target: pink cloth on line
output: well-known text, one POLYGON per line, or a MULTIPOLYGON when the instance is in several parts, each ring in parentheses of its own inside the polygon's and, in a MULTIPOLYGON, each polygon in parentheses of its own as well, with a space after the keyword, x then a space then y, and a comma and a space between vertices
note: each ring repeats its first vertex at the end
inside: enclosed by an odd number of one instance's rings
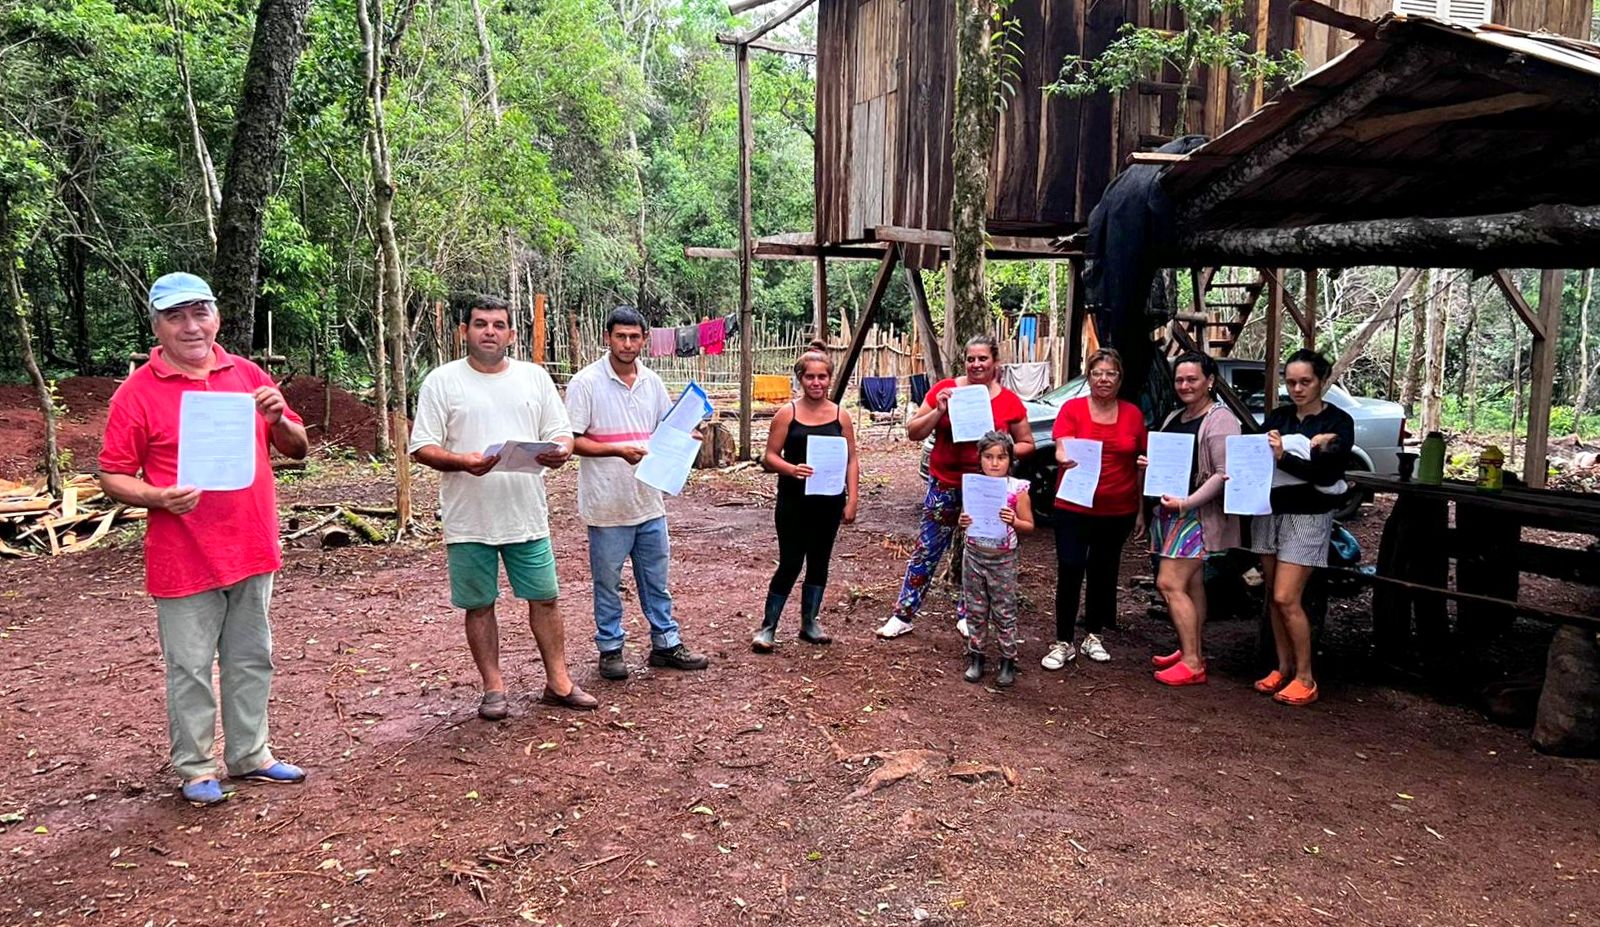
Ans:
POLYGON ((675 352, 675 341, 673 329, 657 327, 650 330, 649 356, 653 357, 672 356, 675 352))
POLYGON ((719 318, 700 323, 699 328, 699 339, 704 353, 708 355, 719 355, 723 353, 725 341, 725 319, 719 318))

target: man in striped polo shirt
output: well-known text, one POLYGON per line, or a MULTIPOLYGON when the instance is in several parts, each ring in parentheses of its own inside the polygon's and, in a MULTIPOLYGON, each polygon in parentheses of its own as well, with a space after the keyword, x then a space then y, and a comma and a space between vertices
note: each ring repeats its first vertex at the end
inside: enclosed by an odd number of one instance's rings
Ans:
POLYGON ((578 491, 579 513, 588 530, 600 674, 606 679, 626 679, 630 673, 623 655, 624 640, 620 587, 623 562, 631 557, 640 605, 651 628, 650 666, 687 670, 705 669, 709 660, 682 644, 668 589, 669 541, 663 493, 634 478, 634 467, 645 457, 648 438, 672 406, 661 378, 638 361, 646 342, 647 328, 641 315, 629 306, 618 306, 606 319, 607 355, 576 373, 566 388, 568 415, 580 464, 578 491))

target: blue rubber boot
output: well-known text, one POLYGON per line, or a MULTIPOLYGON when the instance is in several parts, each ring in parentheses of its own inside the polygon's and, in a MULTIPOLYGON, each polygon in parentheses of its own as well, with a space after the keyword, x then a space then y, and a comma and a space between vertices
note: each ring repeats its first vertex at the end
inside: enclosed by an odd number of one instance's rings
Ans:
POLYGON ((822 607, 826 586, 806 584, 802 586, 801 609, 802 622, 799 638, 805 642, 822 645, 831 643, 831 638, 825 631, 818 620, 818 616, 822 607))

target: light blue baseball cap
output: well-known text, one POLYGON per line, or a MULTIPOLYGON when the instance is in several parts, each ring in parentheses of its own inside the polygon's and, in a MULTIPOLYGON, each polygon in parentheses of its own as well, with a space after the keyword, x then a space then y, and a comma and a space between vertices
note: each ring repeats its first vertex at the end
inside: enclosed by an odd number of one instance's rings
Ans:
POLYGON ((159 312, 177 306, 199 301, 215 303, 215 297, 208 283, 197 275, 181 272, 174 272, 161 276, 152 284, 149 294, 149 302, 152 312, 159 312))

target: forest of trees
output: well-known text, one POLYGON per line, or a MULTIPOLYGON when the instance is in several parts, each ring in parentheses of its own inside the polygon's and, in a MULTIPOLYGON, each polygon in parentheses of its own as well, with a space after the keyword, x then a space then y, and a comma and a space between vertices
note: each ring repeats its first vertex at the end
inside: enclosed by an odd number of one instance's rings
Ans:
MULTIPOLYGON (((175 268, 207 273, 230 246, 224 193, 252 168, 234 149, 250 116, 241 110, 242 88, 261 16, 305 11, 304 43, 282 121, 282 152, 265 175, 258 300, 246 345, 223 338, 229 348, 262 350, 270 336, 292 371, 332 377, 353 388, 369 387, 380 364, 378 312, 384 184, 374 185, 373 86, 380 92, 401 305, 416 356, 439 335, 434 308, 462 292, 546 293, 558 318, 633 302, 654 322, 667 324, 729 313, 738 305, 735 262, 685 259, 684 245, 730 246, 737 241, 737 115, 732 54, 715 37, 765 16, 732 17, 718 0, 0 0, 0 250, 11 282, 0 293, 7 314, 25 306, 35 354, 46 378, 119 373, 150 341, 143 299, 150 279, 175 268), (367 45, 364 22, 379 31, 367 45)), ((1498 290, 1464 273, 1432 272, 1421 279, 1402 316, 1372 339, 1348 378, 1354 392, 1418 401, 1430 320, 1442 342, 1443 424, 1452 429, 1507 430, 1520 410, 1529 361, 1528 338, 1498 290)), ((800 56, 753 54, 755 233, 810 230, 812 207, 813 62, 800 56)), ((1593 400, 1600 340, 1589 337, 1593 275, 1575 270, 1566 277, 1552 431, 1569 434, 1593 400)), ((1319 345, 1335 355, 1395 285, 1395 268, 1324 274, 1319 345)), ((757 261, 754 298, 758 320, 801 323, 811 314, 811 266, 757 261)), ((1048 274, 1043 263, 991 263, 986 274, 997 314, 1044 310, 1048 274)), ((830 297, 847 315, 865 296, 874 267, 841 263, 830 271, 830 297)), ((12 325, 0 341, 0 378, 21 379, 25 369, 12 325)), ((807 11, 773 36, 809 46, 815 14, 807 11)), ((882 318, 906 326, 906 298, 897 281, 882 318)), ((1260 344, 1259 321, 1242 335, 1241 351, 1260 344)), ((941 313, 943 282, 929 277, 929 295, 941 313)), ((1517 283, 1534 300, 1538 275, 1520 274, 1517 283)))

